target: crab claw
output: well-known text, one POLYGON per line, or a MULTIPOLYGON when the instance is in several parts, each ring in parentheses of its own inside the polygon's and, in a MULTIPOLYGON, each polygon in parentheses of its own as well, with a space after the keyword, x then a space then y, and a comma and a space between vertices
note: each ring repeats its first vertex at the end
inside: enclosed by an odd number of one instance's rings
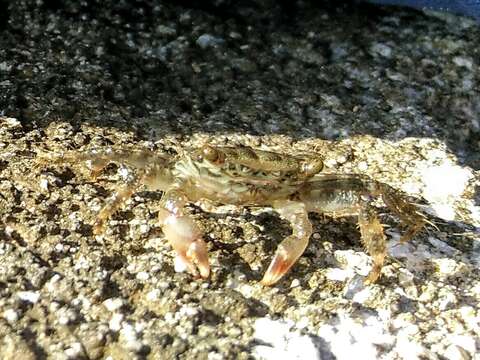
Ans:
POLYGON ((187 216, 181 216, 171 213, 163 209, 159 213, 159 218, 162 225, 162 230, 171 245, 175 251, 179 260, 183 263, 194 276, 204 278, 208 278, 210 273, 210 268, 206 243, 203 241, 201 232, 193 220, 187 216))
POLYGON ((209 277, 210 273, 210 267, 208 257, 208 253, 206 243, 200 238, 190 244, 186 253, 187 265, 192 273, 196 275, 196 269, 192 269, 188 264, 195 264, 198 270, 200 277, 204 279, 209 277))
POLYGON ((278 282, 289 270, 294 264, 299 257, 291 256, 286 249, 282 248, 280 245, 275 254, 261 282, 264 286, 270 286, 278 282))

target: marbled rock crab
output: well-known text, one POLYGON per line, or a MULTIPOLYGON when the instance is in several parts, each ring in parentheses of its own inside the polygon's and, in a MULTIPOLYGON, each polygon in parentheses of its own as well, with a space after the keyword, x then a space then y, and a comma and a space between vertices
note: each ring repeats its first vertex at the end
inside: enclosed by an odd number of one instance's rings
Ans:
POLYGON ((306 249, 312 232, 312 225, 308 218, 308 212, 316 212, 335 217, 357 216, 363 245, 373 260, 373 267, 366 279, 366 283, 373 283, 379 278, 386 254, 386 237, 371 200, 380 196, 388 207, 399 217, 407 229, 400 242, 407 242, 426 224, 426 219, 404 195, 390 186, 363 175, 353 174, 322 174, 323 163, 318 157, 285 155, 270 151, 258 150, 245 146, 218 147, 207 145, 173 157, 148 151, 136 152, 116 152, 101 154, 89 154, 70 152, 60 155, 42 154, 42 162, 78 163, 86 160, 93 174, 97 174, 111 162, 122 164, 136 169, 135 175, 116 191, 99 212, 93 231, 97 234, 104 232, 105 222, 142 186, 163 192, 158 218, 164 234, 175 251, 178 258, 195 277, 209 278, 210 268, 206 245, 199 228, 185 209, 186 203, 202 200, 209 200, 217 203, 244 206, 270 206, 291 224, 292 233, 279 244, 274 256, 261 282, 265 285, 273 285, 284 276, 306 249))

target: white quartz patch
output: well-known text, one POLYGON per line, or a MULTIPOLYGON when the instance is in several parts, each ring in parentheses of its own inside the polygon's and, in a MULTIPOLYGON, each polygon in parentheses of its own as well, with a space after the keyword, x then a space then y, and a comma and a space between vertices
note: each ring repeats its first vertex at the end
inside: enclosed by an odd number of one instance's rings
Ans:
POLYGON ((328 345, 332 354, 339 360, 349 360, 353 358, 360 359, 378 359, 379 354, 378 349, 383 347, 388 348, 394 345, 395 341, 395 337, 387 332, 386 323, 379 317, 366 315, 362 322, 358 319, 354 319, 346 315, 341 315, 336 320, 322 326, 319 330, 318 334, 328 345))
POLYGON ((40 296, 39 292, 31 291, 18 291, 17 294, 18 298, 24 301, 34 304, 39 300, 40 296))
POLYGON ((453 205, 464 192, 468 182, 472 176, 471 171, 454 164, 448 160, 436 166, 428 166, 420 169, 424 185, 423 196, 431 205, 437 216, 448 221, 454 220, 455 216, 455 210, 453 205))
POLYGON ((361 322, 346 315, 337 318, 328 324, 323 325, 315 335, 304 335, 293 329, 293 322, 286 320, 273 320, 266 318, 258 319, 255 323, 255 338, 259 345, 255 346, 254 351, 255 358, 264 360, 297 359, 307 360, 314 359, 352 359, 352 357, 360 359, 377 359, 379 354, 378 349, 382 347, 391 347, 395 345, 395 337, 387 331, 384 319, 374 316, 365 316, 361 322))
POLYGON ((293 322, 286 320, 273 320, 266 318, 260 318, 255 323, 255 332, 254 336, 258 344, 254 348, 254 354, 256 359, 269 360, 316 360, 321 358, 321 355, 311 336, 303 335, 297 331, 292 331, 293 322))

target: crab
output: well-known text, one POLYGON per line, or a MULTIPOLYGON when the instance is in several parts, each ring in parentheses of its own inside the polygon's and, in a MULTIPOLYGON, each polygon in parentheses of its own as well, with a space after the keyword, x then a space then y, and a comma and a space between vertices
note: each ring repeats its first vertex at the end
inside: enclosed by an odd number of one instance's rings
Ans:
POLYGON ((323 162, 318 155, 293 156, 242 146, 206 146, 182 152, 174 157, 149 151, 131 152, 114 152, 99 154, 71 152, 53 156, 43 156, 43 162, 77 163, 87 161, 93 176, 98 175, 110 162, 136 168, 134 175, 109 198, 99 213, 93 228, 94 235, 104 232, 107 220, 142 186, 163 192, 158 217, 159 225, 175 252, 178 260, 197 278, 207 279, 210 274, 210 268, 207 247, 201 231, 186 209, 187 203, 206 200, 221 204, 231 204, 240 206, 271 207, 290 224, 292 231, 278 246, 272 260, 260 283, 269 286, 278 282, 296 262, 306 249, 312 232, 312 225, 308 217, 310 211, 335 217, 357 216, 362 243, 373 260, 373 267, 364 282, 368 284, 374 283, 380 276, 386 255, 386 237, 371 200, 381 197, 389 209, 400 218, 407 229, 399 241, 404 243, 411 239, 426 223, 426 219, 405 195, 388 185, 359 174, 331 174, 322 172, 323 162))

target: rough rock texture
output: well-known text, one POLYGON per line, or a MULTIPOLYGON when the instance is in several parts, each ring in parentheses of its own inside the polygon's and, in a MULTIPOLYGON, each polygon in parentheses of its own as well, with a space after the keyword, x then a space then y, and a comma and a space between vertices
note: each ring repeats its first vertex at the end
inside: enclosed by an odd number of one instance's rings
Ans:
POLYGON ((467 18, 358 4, 330 2, 224 1, 197 2, 125 1, 20 1, 0 3, 0 358, 111 359, 243 359, 252 358, 350 359, 354 353, 366 359, 429 358, 476 359, 480 350, 480 151, 480 28, 467 18), (166 148, 173 150, 207 143, 248 145, 288 153, 313 152, 324 158, 330 172, 364 173, 424 201, 424 209, 432 223, 410 243, 400 246, 398 220, 378 202, 389 241, 389 257, 378 284, 365 287, 362 282, 372 263, 362 249, 354 219, 336 219, 312 215, 315 233, 305 254, 280 284, 268 289, 258 283, 277 245, 290 229, 271 209, 216 207, 209 212, 193 204, 190 210, 206 234, 213 270, 212 278, 204 282, 193 281, 189 274, 176 272, 172 254, 156 222, 160 193, 141 191, 109 221, 105 235, 93 236, 91 226, 103 202, 122 180, 124 169, 113 166, 94 182, 70 164, 38 164, 37 155, 43 151, 166 148))

